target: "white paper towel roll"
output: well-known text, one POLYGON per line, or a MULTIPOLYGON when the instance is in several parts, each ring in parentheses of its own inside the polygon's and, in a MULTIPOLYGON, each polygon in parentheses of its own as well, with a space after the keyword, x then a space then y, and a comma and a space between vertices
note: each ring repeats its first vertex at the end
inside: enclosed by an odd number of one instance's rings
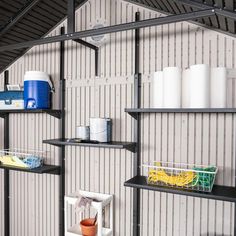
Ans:
POLYGON ((185 69, 184 71, 183 69, 182 78, 182 107, 185 108, 189 108, 190 104, 190 81, 191 73, 190 69, 185 69))
POLYGON ((208 65, 204 64, 199 64, 197 65, 192 65, 190 68, 191 72, 190 83, 190 108, 209 108, 210 88, 209 89, 210 83, 210 70, 208 65))
POLYGON ((177 67, 167 67, 163 69, 164 84, 163 97, 163 107, 168 108, 180 108, 181 106, 181 69, 177 67))
POLYGON ((210 95, 211 93, 211 100, 210 98, 212 108, 225 108, 226 106, 226 97, 227 79, 227 69, 224 67, 219 67, 217 68, 212 68, 211 71, 211 78, 210 83, 211 90, 210 95))
POLYGON ((162 71, 158 71, 153 74, 152 83, 152 107, 155 108, 162 108, 163 106, 163 73, 162 71))

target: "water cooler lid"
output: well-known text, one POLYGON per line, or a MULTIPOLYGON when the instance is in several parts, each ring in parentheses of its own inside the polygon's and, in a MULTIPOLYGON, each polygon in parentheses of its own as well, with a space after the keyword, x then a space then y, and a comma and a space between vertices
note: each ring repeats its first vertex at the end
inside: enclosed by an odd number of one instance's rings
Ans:
POLYGON ((24 76, 24 81, 43 81, 48 83, 51 88, 53 88, 53 86, 49 76, 46 72, 36 71, 26 71, 25 75, 24 76))

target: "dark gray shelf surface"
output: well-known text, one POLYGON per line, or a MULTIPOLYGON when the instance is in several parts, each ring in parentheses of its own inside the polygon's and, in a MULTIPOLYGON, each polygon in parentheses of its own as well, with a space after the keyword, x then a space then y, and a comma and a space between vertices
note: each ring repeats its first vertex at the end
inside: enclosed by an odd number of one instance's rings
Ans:
POLYGON ((236 108, 178 108, 180 109, 172 108, 141 108, 137 109, 133 108, 126 108, 125 111, 135 118, 136 118, 137 114, 144 113, 236 113, 236 108))
POLYGON ((61 111, 59 110, 43 109, 31 109, 27 110, 23 109, 19 109, 21 110, 0 110, 0 116, 4 118, 6 116, 4 115, 13 114, 29 114, 44 113, 48 114, 57 118, 61 118, 61 111))
POLYGON ((59 175, 60 173, 60 166, 48 165, 44 165, 41 167, 33 169, 28 169, 16 167, 8 166, 4 165, 0 165, 0 169, 5 169, 15 171, 26 172, 30 173, 43 174, 52 174, 59 175))
POLYGON ((68 139, 54 139, 50 140, 44 140, 43 143, 49 144, 57 146, 80 146, 89 147, 106 148, 124 149, 126 149, 132 152, 136 152, 135 151, 136 144, 132 142, 121 142, 115 141, 107 143, 95 143, 83 142, 79 143, 79 142, 68 141, 68 139))
POLYGON ((214 185, 213 189, 211 193, 184 190, 176 188, 172 188, 161 186, 152 185, 148 185, 145 176, 135 176, 135 177, 129 180, 124 183, 124 186, 129 187, 154 191, 164 192, 169 193, 188 196, 218 200, 230 202, 236 202, 236 188, 234 187, 222 186, 218 185, 214 185))

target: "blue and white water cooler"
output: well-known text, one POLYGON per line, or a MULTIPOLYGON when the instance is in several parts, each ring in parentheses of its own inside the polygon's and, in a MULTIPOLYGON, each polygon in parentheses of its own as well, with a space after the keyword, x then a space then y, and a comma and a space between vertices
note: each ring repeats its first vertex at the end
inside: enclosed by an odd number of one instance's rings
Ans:
POLYGON ((52 84, 49 76, 47 73, 38 71, 28 71, 25 73, 24 80, 24 105, 25 109, 49 109, 51 106, 51 98, 52 84))

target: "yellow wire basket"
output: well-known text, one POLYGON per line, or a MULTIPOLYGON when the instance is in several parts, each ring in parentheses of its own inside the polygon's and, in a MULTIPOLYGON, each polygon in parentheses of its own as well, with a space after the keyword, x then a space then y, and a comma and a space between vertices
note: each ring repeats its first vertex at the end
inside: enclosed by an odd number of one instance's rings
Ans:
POLYGON ((19 149, 6 149, 4 150, 0 150, 0 165, 2 165, 8 167, 13 167, 25 169, 32 169, 37 168, 43 165, 43 159, 45 158, 46 154, 46 152, 37 150, 33 150, 27 149, 29 150, 19 149))
POLYGON ((211 166, 195 165, 179 163, 169 162, 160 162, 156 161, 156 162, 145 164, 143 164, 144 172, 147 177, 148 184, 152 185, 156 185, 165 186, 190 190, 207 192, 211 192, 213 187, 218 169, 216 166, 211 166))

